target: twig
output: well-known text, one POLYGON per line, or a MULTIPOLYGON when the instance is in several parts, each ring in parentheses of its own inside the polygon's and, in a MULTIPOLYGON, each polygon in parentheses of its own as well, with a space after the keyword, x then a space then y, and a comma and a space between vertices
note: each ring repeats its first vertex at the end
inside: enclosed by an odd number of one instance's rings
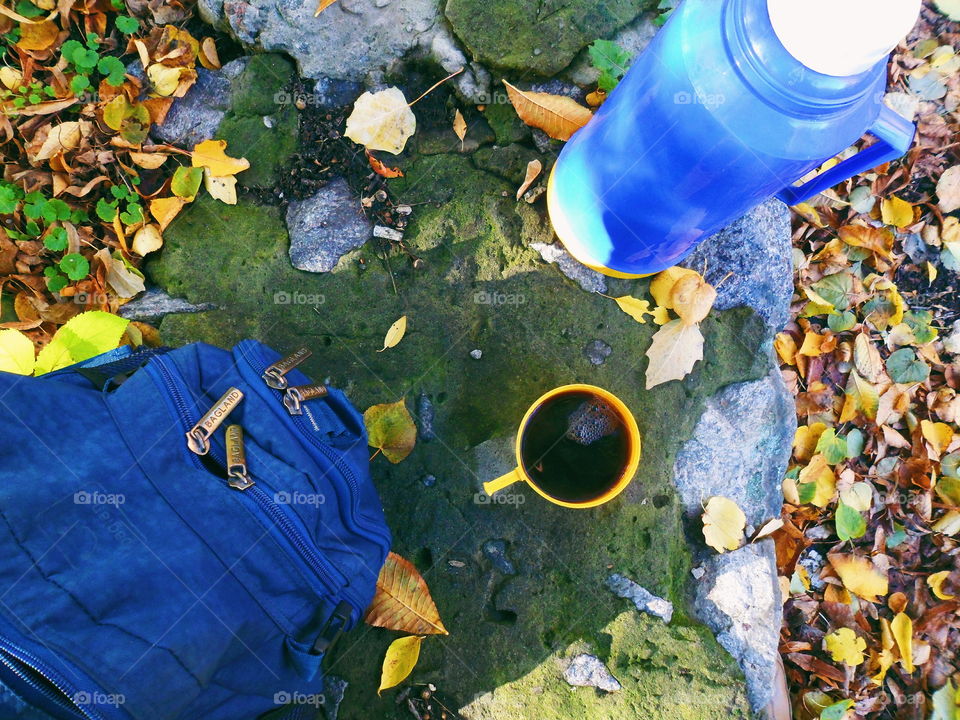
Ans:
POLYGON ((422 99, 428 94, 441 85, 452 78, 458 75, 464 71, 464 67, 461 68, 440 81, 436 83, 414 100, 407 105, 411 107, 422 99))

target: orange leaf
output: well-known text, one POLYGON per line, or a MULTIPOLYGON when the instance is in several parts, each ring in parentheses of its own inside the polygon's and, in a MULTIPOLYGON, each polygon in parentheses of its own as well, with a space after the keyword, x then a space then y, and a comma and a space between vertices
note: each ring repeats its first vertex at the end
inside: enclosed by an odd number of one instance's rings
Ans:
POLYGON ((528 125, 542 130, 555 139, 566 141, 592 118, 592 112, 569 97, 553 95, 547 93, 522 91, 504 80, 509 98, 521 120, 528 125))
POLYGON ((16 44, 20 49, 27 50, 45 50, 52 46, 56 40, 60 30, 56 23, 50 20, 37 23, 20 24, 21 38, 16 44))
POLYGON ((376 594, 363 619, 370 625, 419 635, 436 634, 449 634, 443 625, 426 583, 411 563, 395 553, 390 552, 377 580, 376 594))
POLYGON ((368 151, 366 152, 368 162, 375 173, 386 178, 404 177, 404 173, 398 168, 390 168, 368 151))
POLYGON ((894 239, 893 233, 888 228, 877 228, 860 225, 849 225, 840 228, 838 232, 841 240, 848 245, 864 248, 886 259, 890 259, 893 247, 894 239))

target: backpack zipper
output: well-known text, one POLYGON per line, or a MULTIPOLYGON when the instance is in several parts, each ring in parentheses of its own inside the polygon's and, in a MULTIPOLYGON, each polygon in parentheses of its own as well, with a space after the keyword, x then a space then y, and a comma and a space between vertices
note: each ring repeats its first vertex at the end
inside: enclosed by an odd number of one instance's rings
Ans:
POLYGON ((105 716, 95 710, 82 707, 73 699, 81 692, 57 672, 53 671, 42 661, 5 638, 0 638, 0 663, 26 684, 47 698, 59 708, 66 708, 76 713, 85 720, 107 720, 105 716), (42 685, 16 664, 27 666, 30 670, 43 678, 49 685, 42 685))
MULTIPOLYGON (((245 488, 238 488, 243 495, 251 497, 264 514, 271 519, 284 536, 297 552, 301 559, 321 580, 331 593, 349 594, 356 603, 352 593, 345 592, 349 584, 338 583, 333 571, 316 551, 283 509, 274 502, 272 498, 248 477, 249 483, 245 488)), ((177 380, 161 358, 157 357, 151 365, 159 370, 159 374, 177 409, 184 427, 194 426, 193 415, 185 399, 177 380)), ((221 455, 218 447, 210 446, 210 456, 224 469, 229 466, 226 457, 221 455)), ((200 470, 206 470, 197 453, 188 453, 193 464, 200 470)))
POLYGON ((274 389, 283 390, 289 387, 285 375, 308 359, 313 354, 307 347, 301 347, 293 353, 270 365, 262 370, 261 376, 268 386, 274 389))

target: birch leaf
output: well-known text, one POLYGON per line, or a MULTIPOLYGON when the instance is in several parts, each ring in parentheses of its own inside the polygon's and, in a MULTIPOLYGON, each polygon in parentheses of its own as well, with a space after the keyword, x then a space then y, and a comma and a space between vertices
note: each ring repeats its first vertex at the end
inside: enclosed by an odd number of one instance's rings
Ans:
POLYGON ((461 142, 461 151, 463 150, 465 137, 467 132, 467 126, 464 118, 460 110, 458 109, 455 114, 453 125, 453 129, 456 135, 461 142))
POLYGON ((542 162, 538 159, 534 159, 529 162, 527 166, 524 181, 518 189, 516 195, 516 199, 519 201, 525 192, 526 192, 542 171, 542 162))
POLYGON ((650 292, 656 304, 667 309, 672 309, 671 297, 671 293, 674 287, 680 279, 689 276, 699 276, 699 274, 692 270, 678 266, 674 266, 657 274, 650 286, 650 292))
POLYGON ((375 93, 365 92, 356 101, 352 112, 347 120, 344 135, 348 138, 370 150, 381 150, 396 154, 402 152, 408 139, 413 135, 416 129, 416 119, 402 91, 394 86, 375 93))
POLYGON ((0 372, 22 375, 32 375, 34 371, 35 359, 35 351, 33 343, 28 337, 18 330, 14 329, 1 329, 0 334, 0 372))
POLYGON ((382 667, 380 685, 378 689, 378 695, 385 689, 396 686, 409 676, 418 661, 423 636, 406 636, 393 641, 387 650, 382 667))
POLYGON ((204 167, 204 185, 206 189, 212 197, 228 205, 235 205, 237 201, 236 186, 237 180, 235 176, 214 176, 208 167, 204 167))
POLYGON ((908 673, 912 673, 915 669, 913 664, 912 653, 913 625, 911 618, 905 612, 898 612, 891 622, 890 627, 900 653, 900 661, 902 666, 908 673))
POLYGON ((509 98, 521 120, 527 125, 541 129, 551 138, 566 141, 592 118, 592 112, 569 97, 553 95, 547 93, 522 91, 504 80, 509 98))
POLYGON ((914 213, 913 206, 909 203, 894 195, 889 198, 883 198, 881 205, 881 209, 882 219, 885 224, 896 226, 898 228, 903 228, 913 224, 914 220, 914 213))
POLYGON ((211 174, 216 177, 232 176, 249 168, 249 161, 244 158, 237 158, 229 157, 225 152, 228 143, 223 140, 206 140, 196 145, 191 154, 193 168, 202 167, 209 170, 211 174))
POLYGON ((404 337, 407 327, 407 316, 402 316, 390 326, 385 336, 383 348, 377 352, 382 352, 389 348, 395 347, 404 337))
POLYGON ((927 583, 934 595, 941 600, 951 600, 956 597, 943 589, 943 585, 951 573, 950 569, 936 573, 932 574, 927 578, 927 583))
POLYGON ((368 435, 368 445, 380 449, 390 462, 395 464, 400 462, 408 456, 415 446, 417 433, 416 426, 405 405, 405 401, 401 400, 395 403, 374 405, 367 409, 363 416, 368 435))
POLYGON ((678 319, 666 323, 654 335, 650 346, 646 353, 649 363, 646 372, 646 390, 671 380, 680 380, 690 373, 697 361, 702 360, 704 339, 697 325, 686 325, 682 320, 678 319))
POLYGON ((846 589, 867 601, 876 602, 881 597, 886 595, 888 591, 888 582, 886 574, 878 569, 869 558, 857 555, 837 553, 829 556, 829 560, 846 589))
POLYGON ((702 517, 703 525, 703 531, 706 543, 720 553, 739 548, 744 539, 744 531, 746 520, 744 513, 731 499, 721 496, 714 496, 709 499, 702 517))
POLYGON ((649 301, 641 300, 631 296, 621 296, 614 299, 620 309, 641 324, 646 324, 646 320, 645 316, 654 314, 650 310, 650 305, 649 301))

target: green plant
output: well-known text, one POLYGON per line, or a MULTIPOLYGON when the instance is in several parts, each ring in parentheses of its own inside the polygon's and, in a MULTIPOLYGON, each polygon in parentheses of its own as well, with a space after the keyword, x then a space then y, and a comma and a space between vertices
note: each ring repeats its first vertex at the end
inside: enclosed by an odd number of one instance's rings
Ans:
POLYGON ((598 80, 598 88, 605 92, 612 91, 626 71, 631 59, 631 54, 612 41, 600 39, 589 45, 588 53, 593 65, 600 73, 598 80))

